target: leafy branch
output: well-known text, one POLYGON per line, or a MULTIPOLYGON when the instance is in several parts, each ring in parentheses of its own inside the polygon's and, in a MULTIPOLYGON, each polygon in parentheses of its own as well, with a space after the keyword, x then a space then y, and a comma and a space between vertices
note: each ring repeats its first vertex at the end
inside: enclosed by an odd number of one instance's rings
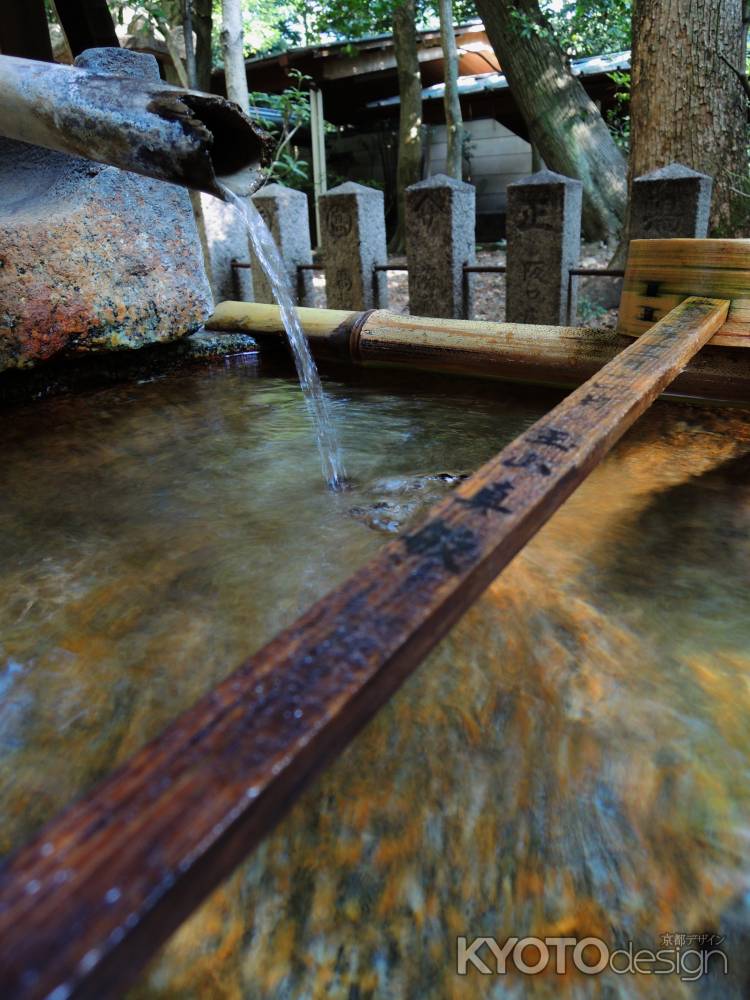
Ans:
POLYGON ((272 118, 264 118, 264 126, 274 136, 276 143, 269 172, 269 180, 275 180, 296 187, 303 186, 309 179, 309 163, 299 158, 297 149, 291 145, 297 133, 310 122, 309 87, 313 82, 312 77, 293 69, 288 73, 294 83, 278 95, 256 91, 250 92, 250 102, 259 117, 263 118, 263 110, 271 110, 277 113, 272 118))

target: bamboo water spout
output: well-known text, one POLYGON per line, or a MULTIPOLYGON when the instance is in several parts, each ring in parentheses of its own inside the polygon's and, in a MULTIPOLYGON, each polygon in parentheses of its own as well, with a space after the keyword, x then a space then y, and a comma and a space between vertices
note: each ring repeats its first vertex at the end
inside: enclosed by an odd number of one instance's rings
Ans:
POLYGON ((237 193, 247 195, 260 185, 265 136, 235 104, 215 95, 179 89, 158 81, 145 80, 8 56, 0 56, 0 136, 116 166, 122 169, 223 197, 219 181, 237 193))

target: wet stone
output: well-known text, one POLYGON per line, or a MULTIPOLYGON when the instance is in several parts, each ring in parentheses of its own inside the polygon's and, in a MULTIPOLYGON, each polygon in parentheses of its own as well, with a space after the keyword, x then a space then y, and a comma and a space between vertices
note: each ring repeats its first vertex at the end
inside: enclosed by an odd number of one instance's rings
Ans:
POLYGON ((508 322, 565 325, 576 310, 577 282, 575 278, 569 283, 569 270, 577 265, 580 249, 582 182, 544 170, 508 185, 507 233, 506 318, 508 322))
POLYGON ((679 163, 674 163, 633 180, 630 227, 630 239, 686 238, 705 238, 708 234, 708 229, 712 187, 712 178, 679 163))
MULTIPOLYGON (((298 305, 308 305, 312 290, 312 270, 298 271, 299 266, 312 264, 312 256, 307 197, 304 192, 295 190, 280 184, 270 184, 252 196, 252 200, 273 236, 284 264, 293 298, 298 305)), ((256 302, 274 303, 275 299, 269 283, 254 256, 252 274, 256 302)))
POLYGON ((409 273, 409 310, 412 315, 451 318, 461 318, 470 315, 469 293, 470 281, 464 279, 464 265, 475 262, 475 187, 439 173, 406 189, 406 244, 409 273))
POLYGON ((373 267, 387 263, 384 199, 383 192, 352 182, 345 182, 319 198, 322 243, 325 263, 327 307, 337 309, 360 309, 382 308, 387 305, 387 285, 385 272, 375 272, 373 267))
MULTIPOLYGON (((9 140, 1 140, 0 151, 0 369, 26 367, 61 353, 130 348, 176 339, 197 329, 212 312, 213 302, 204 271, 199 241, 188 193, 181 188, 93 162, 9 140)), ((153 57, 124 51, 88 52, 79 57, 79 65, 111 72, 114 60, 120 60, 120 74, 158 79, 158 68, 153 57)))

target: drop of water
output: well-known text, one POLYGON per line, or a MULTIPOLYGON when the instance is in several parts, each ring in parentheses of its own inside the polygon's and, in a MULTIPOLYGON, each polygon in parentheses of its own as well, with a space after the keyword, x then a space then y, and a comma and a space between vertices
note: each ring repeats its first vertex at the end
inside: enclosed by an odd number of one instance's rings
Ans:
POLYGON ((79 967, 82 972, 88 972, 95 967, 101 956, 101 952, 97 949, 92 949, 84 955, 83 959, 79 962, 79 967))
POLYGON ((72 989, 65 983, 58 986, 47 995, 46 1000, 68 1000, 72 993, 72 989))
POLYGON ((250 198, 239 198, 221 183, 224 198, 238 211, 245 222, 252 248, 272 288, 293 355, 297 373, 314 429, 324 477, 332 490, 339 491, 345 488, 345 474, 338 441, 328 402, 323 390, 319 375, 297 316, 283 263, 272 235, 250 198))

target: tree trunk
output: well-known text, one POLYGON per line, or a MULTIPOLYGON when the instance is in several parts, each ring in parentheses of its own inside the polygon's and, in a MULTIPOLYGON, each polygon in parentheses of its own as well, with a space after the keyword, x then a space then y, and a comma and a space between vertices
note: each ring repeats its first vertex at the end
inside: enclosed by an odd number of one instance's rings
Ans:
POLYGON ((675 161, 714 177, 711 219, 711 233, 724 236, 739 235, 743 228, 741 202, 748 202, 733 192, 747 177, 747 101, 739 74, 745 69, 743 0, 717 0, 711 3, 699 3, 694 0, 635 0, 633 14, 630 180, 675 161))
POLYGON ((422 88, 417 51, 416 0, 399 0, 394 8, 393 22, 394 51, 397 64, 400 102, 399 143, 397 178, 397 229, 391 244, 391 252, 401 252, 405 245, 404 222, 404 192, 407 187, 421 179, 422 155, 422 88))
POLYGON ((43 0, 4 0, 0 14, 0 52, 9 55, 50 62, 54 60, 47 18, 43 0))
POLYGON ((453 23, 452 0, 439 0, 440 27, 443 56, 445 89, 444 96, 444 107, 446 123, 447 145, 446 174, 458 180, 462 180, 462 169, 464 129, 458 89, 458 56, 453 23))
POLYGON ((186 55, 186 70, 189 87, 193 89, 197 88, 197 68, 195 55, 193 31, 193 17, 192 0, 182 0, 182 20, 183 32, 186 55))
POLYGON ((583 185, 583 227, 587 238, 611 241, 617 236, 624 222, 626 206, 626 163, 599 111, 569 67, 548 23, 540 11, 538 0, 477 0, 477 7, 492 45, 527 127, 530 138, 549 169, 581 180, 583 185))
POLYGON ((116 34, 115 25, 106 0, 55 0, 55 8, 72 53, 74 57, 89 48, 100 47, 119 47, 119 40, 116 34))
POLYGON ((228 99, 238 104, 244 110, 248 109, 249 99, 244 56, 244 51, 241 0, 222 0, 222 17, 221 44, 224 62, 226 82, 226 91, 228 99))
POLYGON ((205 92, 210 92, 211 86, 212 56, 212 0, 194 0, 194 28, 196 36, 196 76, 198 89, 205 92))

